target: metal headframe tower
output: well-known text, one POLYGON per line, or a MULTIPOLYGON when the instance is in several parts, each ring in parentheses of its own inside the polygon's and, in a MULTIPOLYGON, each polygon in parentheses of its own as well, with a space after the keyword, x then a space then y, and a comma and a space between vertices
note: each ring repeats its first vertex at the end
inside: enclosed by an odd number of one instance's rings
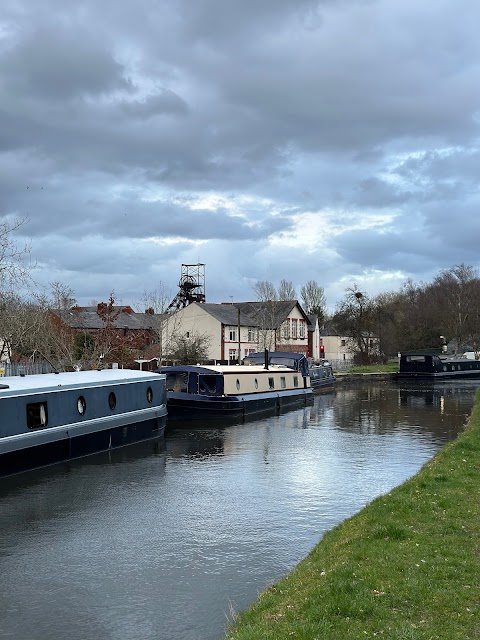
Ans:
POLYGON ((198 263, 193 265, 189 264, 182 264, 181 275, 179 283, 179 291, 175 297, 167 308, 168 313, 184 308, 193 302, 205 303, 205 264, 198 263))

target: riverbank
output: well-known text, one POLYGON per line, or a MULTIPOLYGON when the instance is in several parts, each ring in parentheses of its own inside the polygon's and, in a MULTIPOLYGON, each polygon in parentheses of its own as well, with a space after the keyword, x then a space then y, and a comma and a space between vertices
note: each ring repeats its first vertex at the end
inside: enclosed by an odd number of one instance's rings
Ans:
POLYGON ((226 640, 279 640, 284 639, 311 640, 339 640, 374 637, 393 640, 473 640, 480 637, 479 591, 480 587, 480 390, 465 432, 455 441, 446 446, 412 478, 386 495, 376 499, 355 516, 347 520, 328 533, 306 558, 286 577, 263 592, 252 607, 237 616, 226 640))

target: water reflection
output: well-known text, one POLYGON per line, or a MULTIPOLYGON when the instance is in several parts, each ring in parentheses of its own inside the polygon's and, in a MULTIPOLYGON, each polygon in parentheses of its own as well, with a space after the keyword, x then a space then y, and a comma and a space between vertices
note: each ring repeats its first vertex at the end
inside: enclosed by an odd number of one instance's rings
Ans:
POLYGON ((305 556, 326 530, 360 509, 365 503, 411 476, 441 445, 459 433, 471 408, 476 385, 433 388, 376 384, 339 388, 333 393, 317 396, 312 406, 235 425, 207 424, 169 430, 163 446, 147 442, 0 481, 0 637, 59 640, 122 639, 214 640, 222 638, 230 609, 244 609, 268 583, 280 577, 305 556))

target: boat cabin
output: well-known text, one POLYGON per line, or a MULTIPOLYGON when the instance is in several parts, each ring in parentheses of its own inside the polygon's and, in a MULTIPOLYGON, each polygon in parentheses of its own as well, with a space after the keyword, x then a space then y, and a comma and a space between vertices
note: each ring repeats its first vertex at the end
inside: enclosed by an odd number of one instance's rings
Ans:
POLYGON ((160 368, 157 372, 166 374, 166 393, 187 393, 192 395, 215 396, 234 396, 268 392, 278 390, 308 388, 310 384, 308 379, 304 379, 300 373, 287 367, 273 366, 268 369, 260 366, 250 365, 231 366, 225 365, 220 365, 204 367, 191 365, 176 366, 160 368))

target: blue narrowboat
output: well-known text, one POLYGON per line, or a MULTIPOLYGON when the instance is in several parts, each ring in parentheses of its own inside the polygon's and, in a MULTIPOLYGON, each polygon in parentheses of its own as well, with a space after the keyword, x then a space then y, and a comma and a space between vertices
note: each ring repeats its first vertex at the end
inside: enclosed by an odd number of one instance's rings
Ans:
POLYGON ((148 439, 161 438, 164 434, 167 416, 165 378, 154 373, 129 370, 99 370, 0 378, 0 477, 37 467, 70 459, 148 439))
POLYGON ((306 405, 312 398, 309 376, 303 377, 301 373, 290 368, 281 366, 207 365, 181 365, 160 368, 156 372, 166 374, 168 420, 196 420, 208 417, 238 418, 269 411, 279 412, 285 409, 306 405))

